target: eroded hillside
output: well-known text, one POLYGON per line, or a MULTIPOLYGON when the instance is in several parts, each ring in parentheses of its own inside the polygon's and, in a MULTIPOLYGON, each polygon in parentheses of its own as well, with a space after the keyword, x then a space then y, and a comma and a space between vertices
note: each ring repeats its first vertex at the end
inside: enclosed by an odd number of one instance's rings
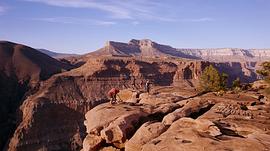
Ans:
MULTIPOLYGON (((118 58, 94 58, 90 59, 82 66, 67 72, 55 75, 44 82, 41 81, 39 90, 34 94, 28 97, 20 108, 21 113, 19 118, 21 120, 17 128, 6 149, 9 150, 37 150, 41 149, 56 150, 78 150, 82 148, 84 139, 86 135, 86 130, 84 124, 84 115, 91 109, 99 104, 107 102, 107 91, 113 87, 119 88, 122 90, 130 88, 133 80, 135 77, 135 84, 138 89, 142 88, 146 80, 152 81, 155 86, 173 86, 178 88, 178 90, 185 89, 195 93, 194 88, 198 83, 199 77, 203 69, 210 64, 209 62, 178 59, 144 59, 140 60, 132 58, 118 58)), ((162 112, 156 108, 156 112, 150 110, 155 109, 150 106, 148 113, 142 112, 146 116, 153 116, 153 119, 156 115, 162 117, 179 107, 176 103, 161 108, 162 112)), ((141 114, 140 108, 138 113, 141 114)))
POLYGON ((1 103, 0 112, 1 116, 0 121, 0 149, 2 149, 7 141, 9 137, 11 137, 16 127, 17 120, 16 115, 16 111, 22 103, 27 95, 26 93, 30 94, 36 90, 39 86, 39 82, 47 79, 54 74, 69 70, 73 68, 70 64, 66 64, 61 62, 46 55, 41 53, 35 49, 22 45, 14 43, 4 41, 0 41, 0 97, 1 103))

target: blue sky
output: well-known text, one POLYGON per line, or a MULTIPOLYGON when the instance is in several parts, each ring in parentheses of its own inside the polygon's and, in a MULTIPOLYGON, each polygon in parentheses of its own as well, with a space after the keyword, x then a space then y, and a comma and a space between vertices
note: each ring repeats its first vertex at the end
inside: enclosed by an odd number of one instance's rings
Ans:
POLYGON ((0 39, 21 43, 28 45, 35 48, 44 48, 58 52, 79 53, 86 53, 97 49, 103 46, 105 42, 109 40, 127 42, 131 39, 150 39, 162 44, 167 44, 179 48, 219 48, 223 47, 254 48, 270 48, 270 0, 0 0, 0 39))

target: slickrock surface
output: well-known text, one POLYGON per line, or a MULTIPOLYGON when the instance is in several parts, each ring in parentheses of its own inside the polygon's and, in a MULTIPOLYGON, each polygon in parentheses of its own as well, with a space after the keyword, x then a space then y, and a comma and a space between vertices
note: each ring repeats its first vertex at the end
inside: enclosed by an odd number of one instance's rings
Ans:
POLYGON ((245 136, 239 135, 237 131, 236 132, 226 127, 218 126, 209 120, 201 119, 181 118, 172 124, 169 129, 158 137, 143 145, 142 150, 146 151, 153 150, 168 150, 166 151, 175 150, 177 151, 188 150, 192 151, 203 150, 248 150, 252 151, 269 150, 269 141, 270 135, 263 133, 252 133, 245 136), (223 132, 223 128, 225 129, 223 132))
POLYGON ((133 151, 141 150, 143 145, 144 145, 148 142, 157 137, 166 131, 168 127, 166 127, 163 123, 159 122, 146 122, 139 128, 133 136, 125 145, 125 150, 133 151))
POLYGON ((168 87, 163 89, 157 88, 153 88, 158 91, 158 94, 154 93, 148 94, 142 93, 139 95, 140 103, 127 103, 123 102, 118 104, 112 105, 108 103, 98 106, 88 112, 85 116, 86 119, 85 124, 87 127, 87 138, 96 138, 94 139, 84 139, 83 151, 96 150, 110 146, 112 150, 123 149, 128 151, 153 150, 181 150, 237 150, 258 151, 270 149, 270 125, 269 100, 265 100, 261 103, 255 98, 260 94, 254 94, 251 90, 244 93, 234 94, 226 93, 221 96, 211 93, 200 95, 196 95, 192 90, 188 97, 187 92, 174 93, 176 87, 168 87), (146 104, 143 100, 147 98, 149 99, 146 104), (256 106, 252 102, 257 102, 256 106), (248 108, 243 108, 244 104, 248 108))

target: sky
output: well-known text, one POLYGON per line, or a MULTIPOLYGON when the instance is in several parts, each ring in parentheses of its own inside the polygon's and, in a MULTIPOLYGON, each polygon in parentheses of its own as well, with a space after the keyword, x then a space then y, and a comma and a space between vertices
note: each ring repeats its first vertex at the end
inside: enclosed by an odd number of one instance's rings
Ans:
POLYGON ((222 48, 226 47, 235 48, 270 48, 270 0, 0 0, 0 40, 5 40, 20 43, 36 48, 41 48, 51 50, 57 52, 76 53, 81 54, 93 51, 104 46, 105 42, 110 40, 114 41, 127 42, 132 39, 148 39, 163 44, 169 45, 176 48, 222 48))

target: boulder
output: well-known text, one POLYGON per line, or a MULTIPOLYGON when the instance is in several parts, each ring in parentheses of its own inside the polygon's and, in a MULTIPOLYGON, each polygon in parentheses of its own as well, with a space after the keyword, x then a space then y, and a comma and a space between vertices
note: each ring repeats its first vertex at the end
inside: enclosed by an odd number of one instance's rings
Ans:
POLYGON ((123 104, 112 105, 108 103, 106 103, 96 107, 85 114, 86 121, 84 122, 87 129, 87 133, 90 133, 99 134, 101 130, 109 126, 111 123, 119 118, 126 118, 126 116, 138 115, 144 115, 142 110, 140 110, 140 106, 133 106, 126 104, 123 103, 123 104))
POLYGON ((159 122, 152 123, 150 122, 146 122, 148 123, 144 123, 136 132, 133 136, 125 145, 125 150, 128 151, 140 151, 142 148, 142 146, 151 140, 157 137, 167 130, 167 128, 163 123, 159 122))
MULTIPOLYGON (((170 125, 175 121, 183 117, 185 117, 189 116, 193 113, 199 113, 202 109, 206 109, 209 108, 209 110, 212 105, 213 107, 214 102, 211 101, 198 98, 190 98, 192 99, 188 99, 188 101, 184 106, 184 107, 178 109, 171 113, 170 113, 164 117, 162 122, 166 125, 170 125)), ((180 103, 181 105, 181 100, 180 103)))
POLYGON ((110 123, 108 127, 104 128, 101 132, 101 136, 105 141, 106 139, 106 143, 124 143, 128 137, 128 135, 133 133, 136 129, 135 130, 136 126, 140 123, 140 118, 147 116, 147 114, 143 112, 135 112, 131 113, 127 112, 127 113, 117 118, 117 119, 110 123))
MULTIPOLYGON (((140 105, 124 103, 112 105, 108 103, 97 106, 91 110, 85 115, 86 119, 85 123, 87 130, 88 135, 95 135, 95 138, 101 139, 103 141, 108 144, 112 144, 118 148, 123 148, 126 140, 130 138, 136 130, 141 124, 144 119, 150 114, 152 110, 147 106, 142 107, 140 105)), ((95 148, 98 144, 90 142, 89 143, 85 142, 83 148, 87 147, 88 148, 95 148)))
POLYGON ((83 151, 93 151, 97 150, 100 146, 102 142, 102 141, 101 137, 100 137, 96 135, 94 135, 88 134, 84 140, 83 143, 83 151))

